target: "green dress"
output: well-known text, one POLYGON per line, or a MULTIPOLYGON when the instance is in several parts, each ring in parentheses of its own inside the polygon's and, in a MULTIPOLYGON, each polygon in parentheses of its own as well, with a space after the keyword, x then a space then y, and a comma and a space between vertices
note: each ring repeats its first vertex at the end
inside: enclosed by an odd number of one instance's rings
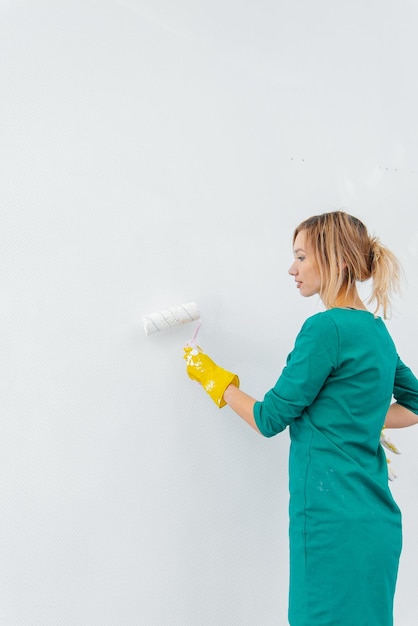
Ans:
POLYGON ((291 442, 289 463, 290 513, 290 573, 289 622, 291 626, 391 626, 393 622, 393 602, 402 540, 401 515, 389 489, 386 455, 380 444, 380 435, 388 408, 393 397, 402 405, 418 414, 418 382, 413 373, 399 359, 396 348, 382 319, 367 311, 334 308, 310 317, 303 326, 278 382, 254 408, 254 417, 260 432, 269 438, 289 426, 291 442))

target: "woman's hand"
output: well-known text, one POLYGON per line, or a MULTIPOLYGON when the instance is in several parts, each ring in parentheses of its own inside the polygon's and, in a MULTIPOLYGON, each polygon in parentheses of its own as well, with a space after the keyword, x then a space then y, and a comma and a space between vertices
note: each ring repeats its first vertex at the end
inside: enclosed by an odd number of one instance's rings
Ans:
POLYGON ((184 351, 184 355, 187 365, 187 372, 190 378, 200 383, 220 409, 227 404, 223 397, 225 390, 231 384, 239 388, 239 379, 237 375, 220 367, 207 355, 198 346, 194 347, 186 344, 184 351))

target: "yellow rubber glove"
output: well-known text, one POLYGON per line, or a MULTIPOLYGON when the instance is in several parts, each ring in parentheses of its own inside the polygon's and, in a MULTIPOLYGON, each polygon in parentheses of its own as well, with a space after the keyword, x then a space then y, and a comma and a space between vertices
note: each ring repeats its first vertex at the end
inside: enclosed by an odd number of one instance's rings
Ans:
MULTIPOLYGON (((381 432, 380 441, 381 445, 392 452, 396 454, 401 454, 401 450, 392 442, 386 434, 385 425, 381 432)), ((397 476, 397 475, 391 466, 391 461, 387 456, 388 470, 388 476, 389 480, 393 481, 397 476)))
POLYGON ((187 373, 190 378, 200 383, 219 408, 225 407, 226 403, 223 399, 223 395, 227 387, 231 384, 233 384, 239 387, 239 380, 238 376, 218 366, 202 351, 200 347, 194 347, 186 345, 184 349, 184 355, 187 365, 187 373))

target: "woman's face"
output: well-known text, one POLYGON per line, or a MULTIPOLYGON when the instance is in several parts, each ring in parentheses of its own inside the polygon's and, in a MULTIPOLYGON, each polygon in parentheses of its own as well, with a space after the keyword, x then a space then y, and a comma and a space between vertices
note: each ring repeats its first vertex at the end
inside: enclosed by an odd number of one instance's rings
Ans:
POLYGON ((304 229, 297 234, 294 244, 294 261, 292 265, 289 269, 289 274, 293 276, 295 280, 297 288, 299 289, 302 296, 307 297, 320 293, 320 277, 319 268, 314 256, 313 252, 306 240, 304 229))

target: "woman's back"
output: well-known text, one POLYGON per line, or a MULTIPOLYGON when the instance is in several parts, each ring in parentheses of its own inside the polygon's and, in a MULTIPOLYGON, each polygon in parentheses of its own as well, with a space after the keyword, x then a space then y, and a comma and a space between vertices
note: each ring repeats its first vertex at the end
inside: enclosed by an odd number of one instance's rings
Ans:
POLYGON ((300 333, 288 362, 287 378, 301 381, 301 371, 305 370, 305 398, 312 401, 290 425, 291 442, 290 465, 290 538, 291 552, 290 623, 295 626, 328 625, 384 626, 391 624, 392 600, 401 545, 401 514, 389 490, 386 457, 378 440, 392 396, 398 361, 396 349, 382 320, 364 310, 331 309, 309 319, 300 333))

